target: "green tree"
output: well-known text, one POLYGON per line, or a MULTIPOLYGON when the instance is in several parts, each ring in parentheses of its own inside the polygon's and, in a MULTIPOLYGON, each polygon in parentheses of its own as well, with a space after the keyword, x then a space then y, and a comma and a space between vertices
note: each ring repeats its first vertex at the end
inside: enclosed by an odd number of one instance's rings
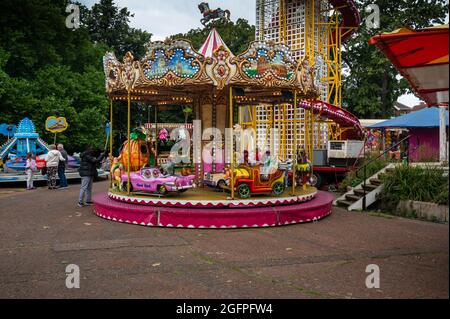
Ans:
POLYGON ((371 29, 363 22, 356 35, 344 44, 343 59, 344 63, 343 92, 344 104, 348 105, 349 110, 361 118, 374 118, 378 117, 387 118, 392 115, 394 104, 401 95, 411 91, 405 79, 399 79, 399 73, 392 64, 377 47, 369 44, 368 39, 373 36, 385 32, 389 32, 402 27, 409 27, 416 29, 428 27, 434 24, 443 24, 448 11, 448 0, 402 0, 398 1, 382 0, 357 0, 357 5, 364 21, 368 14, 364 9, 370 4, 377 4, 380 9, 380 29, 371 29))
POLYGON ((32 119, 42 137, 49 142, 53 139, 52 134, 44 131, 45 118, 51 115, 68 117, 69 129, 58 135, 58 140, 65 143, 69 151, 81 150, 85 144, 91 144, 97 147, 103 147, 104 141, 103 125, 106 120, 108 103, 104 91, 104 77, 102 69, 102 57, 107 47, 101 43, 93 44, 85 27, 74 30, 68 29, 64 23, 67 15, 65 11, 68 1, 58 0, 51 1, 31 0, 5 0, 0 3, 0 123, 17 123, 26 116, 32 119))
POLYGON ((87 57, 93 51, 89 50, 92 46, 87 30, 83 28, 72 31, 65 26, 66 14, 65 9, 69 1, 65 0, 1 0, 0 5, 0 44, 9 54, 9 58, 3 69, 12 77, 21 77, 31 79, 40 68, 50 64, 61 63, 68 65, 75 71, 83 71, 91 62, 87 57))
POLYGON ((113 0, 102 0, 98 3, 94 4, 92 8, 86 12, 86 16, 83 20, 94 42, 100 42, 105 44, 110 48, 114 50, 118 58, 122 57, 127 51, 131 51, 137 60, 145 54, 145 44, 150 41, 152 34, 129 26, 130 18, 134 17, 126 7, 122 8, 117 7, 113 0))

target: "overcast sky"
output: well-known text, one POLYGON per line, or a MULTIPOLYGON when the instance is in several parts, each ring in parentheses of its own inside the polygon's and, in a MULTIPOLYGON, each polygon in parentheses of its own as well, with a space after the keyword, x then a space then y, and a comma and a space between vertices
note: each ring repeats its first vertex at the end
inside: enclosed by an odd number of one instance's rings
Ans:
MULTIPOLYGON (((145 30, 153 34, 153 40, 163 40, 168 36, 179 33, 185 33, 190 30, 202 26, 200 20, 202 16, 198 8, 198 4, 203 0, 115 0, 114 2, 120 7, 127 7, 132 14, 136 15, 131 20, 131 26, 145 30)), ((255 12, 256 0, 208 0, 210 7, 214 9, 218 7, 231 10, 231 18, 234 22, 239 18, 247 19, 251 24, 255 24, 255 12)), ((90 7, 98 1, 94 0, 82 0, 80 2, 90 7)))
MULTIPOLYGON (((202 27, 200 21, 202 17, 197 5, 203 0, 115 0, 114 3, 120 7, 127 7, 130 12, 135 15, 130 21, 132 26, 149 32, 153 34, 152 40, 162 40, 171 35, 179 33, 185 33, 194 28, 202 27)), ((211 8, 215 8, 219 7, 231 10, 231 18, 234 22, 239 18, 247 19, 251 24, 255 24, 256 8, 256 0, 207 0, 211 8)), ((413 95, 405 95, 399 98, 399 102, 409 106, 417 105, 420 101, 413 95)), ((98 0, 81 0, 80 2, 90 7, 98 0)))

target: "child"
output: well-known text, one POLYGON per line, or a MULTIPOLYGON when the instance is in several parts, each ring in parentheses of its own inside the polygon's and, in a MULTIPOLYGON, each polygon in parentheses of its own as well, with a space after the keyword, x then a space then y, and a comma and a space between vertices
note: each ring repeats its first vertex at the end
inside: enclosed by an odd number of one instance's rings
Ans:
POLYGON ((26 165, 25 169, 27 176, 27 190, 31 190, 36 188, 33 185, 34 171, 36 168, 36 162, 35 160, 32 152, 28 152, 26 158, 26 165))

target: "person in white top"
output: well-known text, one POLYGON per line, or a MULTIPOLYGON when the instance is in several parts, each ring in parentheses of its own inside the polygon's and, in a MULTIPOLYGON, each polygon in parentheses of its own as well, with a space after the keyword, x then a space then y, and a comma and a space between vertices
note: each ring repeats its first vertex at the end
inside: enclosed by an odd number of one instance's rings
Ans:
POLYGON ((59 161, 65 161, 64 157, 61 154, 56 148, 56 144, 53 144, 49 145, 49 151, 47 154, 46 162, 47 174, 47 178, 48 188, 51 189, 56 189, 56 176, 58 168, 59 161))
POLYGON ((27 190, 31 190, 36 188, 33 185, 34 171, 36 168, 36 162, 35 160, 32 152, 28 152, 26 158, 26 165, 25 169, 27 176, 27 190))

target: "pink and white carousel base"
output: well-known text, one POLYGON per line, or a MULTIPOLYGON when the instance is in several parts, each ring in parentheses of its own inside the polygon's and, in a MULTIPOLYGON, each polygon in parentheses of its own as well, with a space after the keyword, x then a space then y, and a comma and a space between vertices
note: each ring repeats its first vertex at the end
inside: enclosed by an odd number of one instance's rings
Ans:
POLYGON ((196 194, 200 193, 202 198, 190 196, 192 193, 187 196, 181 197, 160 197, 125 195, 112 192, 108 192, 108 197, 116 201, 133 204, 149 206, 183 208, 243 208, 256 207, 288 205, 299 203, 303 203, 311 200, 317 195, 317 189, 303 194, 297 194, 292 196, 272 197, 253 197, 249 199, 233 200, 221 197, 220 199, 214 199, 212 195, 218 194, 210 191, 196 190, 196 194))
POLYGON ((211 207, 207 205, 200 207, 181 207, 165 206, 160 202, 156 205, 146 205, 126 202, 111 198, 107 193, 100 193, 94 196, 94 213, 102 218, 118 222, 154 227, 199 228, 219 229, 236 228, 270 227, 317 221, 331 214, 333 196, 327 192, 318 191, 313 198, 305 202, 296 202, 292 204, 242 207, 211 207))

